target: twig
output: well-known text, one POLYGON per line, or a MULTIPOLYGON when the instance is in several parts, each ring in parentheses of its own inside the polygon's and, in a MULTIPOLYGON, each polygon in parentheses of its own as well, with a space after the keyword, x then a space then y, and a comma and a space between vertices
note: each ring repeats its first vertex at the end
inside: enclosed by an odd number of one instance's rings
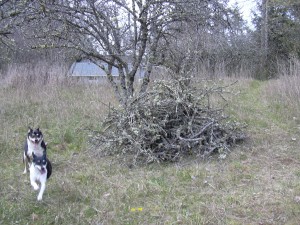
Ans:
POLYGON ((202 134, 208 127, 214 123, 214 121, 211 121, 211 122, 205 125, 200 131, 201 132, 199 132, 190 138, 184 138, 180 136, 180 133, 178 137, 180 140, 189 141, 198 141, 203 139, 203 137, 198 138, 194 138, 202 134))

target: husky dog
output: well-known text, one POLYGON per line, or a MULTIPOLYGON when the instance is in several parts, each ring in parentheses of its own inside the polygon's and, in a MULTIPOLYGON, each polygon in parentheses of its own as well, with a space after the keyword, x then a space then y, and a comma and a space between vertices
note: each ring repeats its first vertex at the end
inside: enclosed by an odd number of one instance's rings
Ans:
POLYGON ((46 151, 46 144, 43 139, 43 135, 39 128, 38 128, 34 130, 31 128, 29 128, 27 135, 27 139, 25 142, 24 148, 23 161, 25 165, 25 168, 23 174, 26 174, 27 172, 27 167, 31 166, 29 165, 31 161, 33 151, 36 155, 40 156, 43 155, 43 152, 46 151))
POLYGON ((51 175, 52 171, 52 167, 51 163, 47 157, 46 156, 46 152, 44 151, 42 156, 36 156, 34 152, 32 154, 33 158, 32 162, 30 166, 30 182, 34 190, 38 190, 39 186, 36 182, 38 181, 41 185, 39 193, 37 199, 38 201, 42 200, 43 194, 45 190, 46 186, 46 182, 47 180, 51 175))

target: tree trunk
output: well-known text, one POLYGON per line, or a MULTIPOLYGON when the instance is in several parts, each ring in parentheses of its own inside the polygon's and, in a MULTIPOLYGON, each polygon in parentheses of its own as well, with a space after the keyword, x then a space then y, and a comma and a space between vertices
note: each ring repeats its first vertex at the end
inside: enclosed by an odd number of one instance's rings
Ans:
POLYGON ((261 41, 261 58, 260 65, 259 78, 262 79, 266 79, 268 76, 268 64, 267 60, 268 52, 268 4, 269 0, 262 0, 262 14, 261 41))

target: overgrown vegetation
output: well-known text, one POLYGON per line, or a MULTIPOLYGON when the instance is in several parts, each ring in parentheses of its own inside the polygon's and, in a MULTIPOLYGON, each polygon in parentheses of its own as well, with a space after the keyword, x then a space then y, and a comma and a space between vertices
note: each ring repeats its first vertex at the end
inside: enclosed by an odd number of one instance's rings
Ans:
POLYGON ((96 138, 101 144, 105 143, 106 147, 101 149, 108 154, 129 154, 133 155, 134 165, 139 161, 147 162, 160 161, 175 161, 184 156, 193 155, 196 157, 202 157, 209 156, 213 153, 218 153, 225 158, 230 146, 245 138, 240 125, 236 122, 229 120, 224 111, 225 103, 224 95, 226 91, 226 87, 214 84, 210 84, 206 81, 197 81, 185 78, 165 80, 155 82, 152 89, 150 91, 131 100, 125 109, 112 109, 104 124, 105 127, 101 136, 96 138))

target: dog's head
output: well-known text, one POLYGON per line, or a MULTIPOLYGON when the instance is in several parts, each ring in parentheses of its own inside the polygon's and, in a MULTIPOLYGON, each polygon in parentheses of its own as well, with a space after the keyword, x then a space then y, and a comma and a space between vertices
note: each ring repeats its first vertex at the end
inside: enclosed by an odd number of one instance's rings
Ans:
POLYGON ((27 137, 29 141, 30 141, 34 144, 39 144, 41 143, 43 139, 43 135, 39 128, 35 129, 29 128, 27 137))
POLYGON ((44 151, 42 156, 38 156, 33 153, 32 156, 33 154, 33 160, 32 162, 34 166, 35 167, 42 173, 40 174, 44 174, 46 171, 47 163, 46 152, 44 151))

